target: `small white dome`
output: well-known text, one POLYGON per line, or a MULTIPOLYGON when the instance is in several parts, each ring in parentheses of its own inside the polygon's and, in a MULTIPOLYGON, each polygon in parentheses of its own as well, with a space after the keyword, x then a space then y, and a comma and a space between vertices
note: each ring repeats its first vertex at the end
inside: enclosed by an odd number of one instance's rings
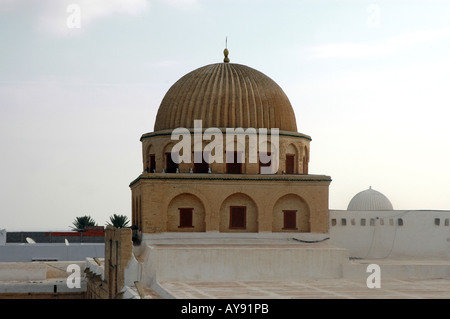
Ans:
POLYGON ((371 187, 368 189, 360 192, 353 197, 350 202, 347 209, 349 211, 374 211, 389 210, 393 210, 393 206, 387 197, 378 191, 374 190, 371 187))

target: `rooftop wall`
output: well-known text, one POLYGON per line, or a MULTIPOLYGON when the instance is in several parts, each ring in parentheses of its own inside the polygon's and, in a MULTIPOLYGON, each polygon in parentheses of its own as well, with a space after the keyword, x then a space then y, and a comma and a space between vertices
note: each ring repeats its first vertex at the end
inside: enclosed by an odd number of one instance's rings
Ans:
POLYGON ((359 258, 422 258, 445 259, 450 258, 450 211, 414 210, 370 211, 344 211, 330 210, 330 244, 336 246, 349 249, 350 257, 359 258))
POLYGON ((5 262, 0 263, 0 299, 47 299, 84 298, 86 290, 86 281, 84 278, 85 261, 70 261, 66 262, 5 262), (79 266, 81 278, 79 287, 69 287, 67 283, 68 276, 72 274, 71 270, 67 267, 75 264, 79 266))
POLYGON ((104 256, 105 245, 102 243, 92 243, 82 244, 78 243, 66 245, 57 243, 31 244, 7 244, 0 247, 0 262, 20 262, 43 261, 83 261, 88 257, 94 257, 103 258, 104 256))

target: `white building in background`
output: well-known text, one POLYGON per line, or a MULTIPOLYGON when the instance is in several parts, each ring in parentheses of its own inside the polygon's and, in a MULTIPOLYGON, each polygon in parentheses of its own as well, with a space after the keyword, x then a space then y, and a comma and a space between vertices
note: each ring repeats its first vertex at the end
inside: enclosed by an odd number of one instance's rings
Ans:
POLYGON ((450 259, 450 211, 422 210, 394 210, 391 202, 386 196, 370 187, 354 196, 349 203, 347 210, 330 210, 330 245, 347 248, 351 258, 374 259, 450 259))

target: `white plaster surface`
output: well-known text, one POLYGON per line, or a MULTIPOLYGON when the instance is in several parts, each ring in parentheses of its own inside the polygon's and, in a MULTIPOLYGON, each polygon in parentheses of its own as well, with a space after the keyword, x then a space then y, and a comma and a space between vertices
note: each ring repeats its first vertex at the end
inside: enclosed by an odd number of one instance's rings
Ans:
POLYGON ((211 281, 218 282, 242 280, 270 280, 285 281, 318 278, 340 278, 342 274, 342 264, 348 262, 348 250, 327 245, 327 234, 306 234, 302 235, 292 233, 274 234, 270 233, 244 234, 203 233, 205 234, 178 234, 174 237, 170 234, 151 236, 146 236, 142 244, 145 248, 138 250, 142 253, 136 258, 142 264, 140 281, 147 287, 161 281, 211 281))
POLYGON ((0 262, 24 262, 52 260, 57 261, 70 261, 74 260, 83 261, 88 257, 95 257, 104 258, 104 243, 70 243, 68 246, 63 243, 48 243, 24 244, 8 243, 5 245, 0 245, 0 262))
POLYGON ((81 292, 86 290, 86 282, 84 274, 85 266, 85 261, 67 261, 63 262, 0 262, 0 293, 53 293, 54 291, 61 292, 81 292), (77 264, 80 268, 80 287, 70 288, 67 284, 67 278, 74 272, 67 272, 68 265, 77 264))
POLYGON ((400 210, 396 211, 330 211, 330 220, 329 243, 334 246, 347 248, 351 257, 371 259, 435 259, 450 260, 450 211, 410 210, 400 210), (361 226, 361 219, 365 219, 366 226, 361 226), (440 225, 435 225, 435 219, 439 219, 440 225), (398 219, 403 220, 403 225, 399 225, 398 219), (346 219, 346 225, 342 225, 342 219, 346 219), (337 221, 333 227, 333 219, 337 221))
POLYGON ((69 288, 65 279, 52 279, 42 280, 20 281, 16 282, 14 281, 4 282, 0 282, 0 293, 53 293, 56 288, 56 292, 63 293, 61 292, 68 293, 81 292, 86 291, 86 281, 84 277, 80 281, 80 288, 69 288))
POLYGON ((0 281, 18 281, 41 280, 45 280, 47 272, 47 266, 43 263, 24 263, 6 262, 2 262, 0 265, 0 281))
POLYGON ((235 246, 231 247, 215 245, 209 246, 166 246, 148 246, 149 254, 143 270, 146 275, 155 277, 158 281, 170 280, 181 281, 224 281, 247 280, 295 280, 317 278, 338 278, 342 276, 342 270, 341 265, 347 261, 347 250, 317 245, 310 247, 278 246, 273 247, 249 245, 235 246))

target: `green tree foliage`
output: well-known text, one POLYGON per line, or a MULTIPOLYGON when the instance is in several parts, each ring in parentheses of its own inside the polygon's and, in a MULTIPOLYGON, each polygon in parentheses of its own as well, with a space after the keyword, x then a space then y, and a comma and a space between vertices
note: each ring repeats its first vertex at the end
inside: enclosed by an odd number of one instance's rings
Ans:
POLYGON ((116 227, 117 228, 121 228, 128 227, 129 222, 130 222, 127 216, 125 215, 121 215, 113 214, 113 216, 110 216, 110 222, 107 223, 107 225, 116 227))
POLYGON ((85 231, 88 226, 97 226, 95 220, 90 216, 83 216, 79 217, 76 217, 73 223, 73 226, 75 226, 70 228, 75 231, 85 231))

